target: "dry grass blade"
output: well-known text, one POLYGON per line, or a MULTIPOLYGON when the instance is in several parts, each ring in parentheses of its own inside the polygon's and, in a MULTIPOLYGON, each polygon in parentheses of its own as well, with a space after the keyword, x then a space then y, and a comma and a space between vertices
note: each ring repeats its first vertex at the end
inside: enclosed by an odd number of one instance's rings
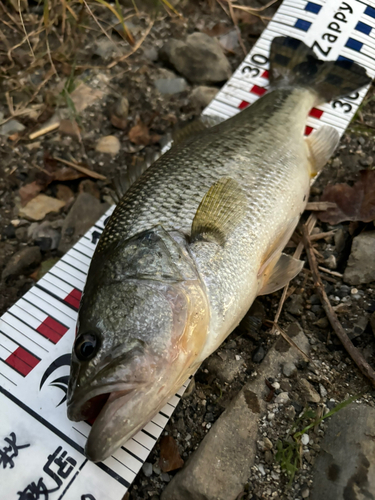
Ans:
POLYGON ((51 159, 53 159, 69 166, 90 177, 100 180, 107 180, 107 178, 103 175, 89 169, 81 166, 77 164, 63 159, 58 157, 54 157, 51 159))
POLYGON ((25 36, 31 53, 34 60, 35 60, 35 55, 33 51, 25 25, 23 19, 21 5, 21 0, 18 0, 18 4, 19 12, 20 19, 25 36))
POLYGON ((310 266, 314 281, 316 291, 319 296, 324 309, 333 329, 348 353, 363 375, 367 378, 375 388, 375 372, 366 361, 360 352, 353 344, 347 335, 338 319, 336 314, 331 305, 323 285, 319 272, 316 260, 307 227, 303 226, 303 239, 310 266))
POLYGON ((29 139, 32 140, 48 133, 52 131, 57 129, 60 125, 60 123, 59 121, 46 125, 48 126, 45 126, 39 130, 29 135, 29 139))
POLYGON ((118 59, 114 61, 111 62, 107 67, 107 69, 111 69, 113 67, 117 64, 123 61, 129 57, 137 51, 140 47, 150 32, 153 26, 154 22, 155 21, 150 21, 150 23, 144 34, 141 38, 134 46, 132 50, 128 53, 122 56, 118 59))
POLYGON ((318 266, 319 270, 320 270, 324 272, 333 276, 335 276, 339 278, 343 278, 343 274, 339 273, 340 272, 333 271, 322 266, 318 266))

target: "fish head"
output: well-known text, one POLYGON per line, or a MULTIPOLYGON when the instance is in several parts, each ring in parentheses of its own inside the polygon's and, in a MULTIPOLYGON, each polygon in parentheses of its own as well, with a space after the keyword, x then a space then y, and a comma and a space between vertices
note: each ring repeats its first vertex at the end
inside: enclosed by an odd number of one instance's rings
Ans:
POLYGON ((91 265, 80 308, 75 342, 73 347, 70 378, 68 390, 68 418, 74 421, 94 421, 86 444, 85 455, 94 462, 103 461, 146 424, 179 388, 197 367, 195 362, 205 343, 208 327, 208 309, 204 289, 191 259, 184 248, 162 228, 158 227, 139 235, 124 243, 114 245, 103 255, 95 256, 91 265))

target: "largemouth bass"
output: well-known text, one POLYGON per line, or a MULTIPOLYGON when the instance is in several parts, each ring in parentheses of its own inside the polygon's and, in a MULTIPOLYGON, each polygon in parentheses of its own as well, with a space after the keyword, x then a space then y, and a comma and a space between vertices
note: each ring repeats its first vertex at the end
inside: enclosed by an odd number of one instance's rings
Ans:
POLYGON ((68 398, 68 417, 75 421, 95 418, 85 449, 86 457, 95 462, 104 460, 148 422, 184 382, 236 327, 258 295, 270 293, 282 287, 301 270, 303 263, 282 253, 307 203, 311 178, 323 167, 337 146, 339 136, 336 130, 325 126, 305 139, 304 132, 307 117, 312 107, 356 90, 370 82, 365 70, 356 64, 346 61, 321 62, 302 41, 287 37, 276 37, 272 43, 270 57, 270 90, 254 104, 237 115, 173 147, 150 167, 123 196, 106 226, 93 257, 79 311, 77 336, 73 348, 68 398))

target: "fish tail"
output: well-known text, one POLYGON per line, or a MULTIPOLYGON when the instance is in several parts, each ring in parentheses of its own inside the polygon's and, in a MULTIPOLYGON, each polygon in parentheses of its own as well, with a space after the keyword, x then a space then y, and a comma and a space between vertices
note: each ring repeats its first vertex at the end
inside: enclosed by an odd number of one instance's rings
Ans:
POLYGON ((274 38, 271 45, 270 58, 270 81, 272 87, 302 87, 309 88, 318 94, 320 102, 327 102, 333 99, 349 94, 371 82, 371 78, 366 74, 366 70, 355 62, 348 60, 324 61, 317 58, 312 49, 300 40, 288 36, 274 38))

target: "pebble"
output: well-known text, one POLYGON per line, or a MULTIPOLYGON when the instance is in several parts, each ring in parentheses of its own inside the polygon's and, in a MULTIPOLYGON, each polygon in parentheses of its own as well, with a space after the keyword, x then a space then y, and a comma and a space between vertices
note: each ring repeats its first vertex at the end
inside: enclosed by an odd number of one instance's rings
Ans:
POLYGON ((201 109, 205 108, 215 97, 219 90, 215 87, 203 86, 197 86, 191 93, 191 103, 201 109))
POLYGON ((283 392, 276 396, 275 401, 276 404, 284 404, 288 402, 289 400, 289 396, 287 392, 283 392))
MULTIPOLYGON (((344 282, 351 285, 357 285, 369 283, 375 280, 375 231, 368 231, 360 234, 353 239, 352 247, 347 266, 344 273, 344 282)), ((351 294, 355 296, 357 292, 352 289, 351 294)))
POLYGON ((322 398, 325 398, 327 395, 327 391, 324 386, 320 383, 319 384, 319 391, 322 398))
POLYGON ((120 142, 117 137, 116 137, 112 135, 108 135, 103 137, 99 139, 96 145, 96 151, 103 153, 109 154, 116 155, 119 153, 120 149, 120 142))
POLYGON ((172 38, 167 41, 159 52, 159 58, 173 67, 183 76, 193 83, 204 84, 209 84, 222 82, 227 80, 231 75, 231 66, 217 40, 203 33, 195 32, 187 36, 186 41, 179 40, 172 38))
POLYGON ((301 437, 301 442, 305 447, 309 442, 310 440, 308 434, 303 434, 301 437))
POLYGON ((150 477, 152 475, 153 471, 153 467, 151 463, 147 462, 145 462, 142 467, 142 470, 146 477, 150 477))
POLYGON ((166 95, 171 95, 179 93, 184 91, 187 89, 188 85, 185 79, 180 77, 176 77, 171 79, 165 78, 161 78, 155 81, 155 86, 160 93, 166 95))
POLYGON ((257 467, 262 476, 264 476, 266 474, 263 464, 257 464, 257 467))
POLYGON ((301 493, 302 498, 307 499, 309 497, 310 493, 310 492, 308 488, 304 488, 301 493))
POLYGON ((292 294, 287 301, 286 306, 286 311, 293 315, 298 316, 302 315, 303 311, 304 301, 302 295, 292 294))
POLYGON ((260 363, 264 358, 266 354, 266 353, 263 347, 261 346, 259 346, 254 352, 252 357, 252 361, 255 363, 260 363))
POLYGON ((0 135, 10 136, 16 133, 21 132, 25 129, 25 126, 16 120, 12 119, 5 123, 1 126, 0 127, 0 135))
POLYGON ((284 364, 283 369, 283 373, 285 376, 289 378, 294 376, 297 372, 297 368, 293 362, 288 362, 284 364))
POLYGON ((264 445, 265 448, 269 450, 272 450, 273 449, 273 445, 269 438, 267 437, 265 437, 263 441, 264 445))

